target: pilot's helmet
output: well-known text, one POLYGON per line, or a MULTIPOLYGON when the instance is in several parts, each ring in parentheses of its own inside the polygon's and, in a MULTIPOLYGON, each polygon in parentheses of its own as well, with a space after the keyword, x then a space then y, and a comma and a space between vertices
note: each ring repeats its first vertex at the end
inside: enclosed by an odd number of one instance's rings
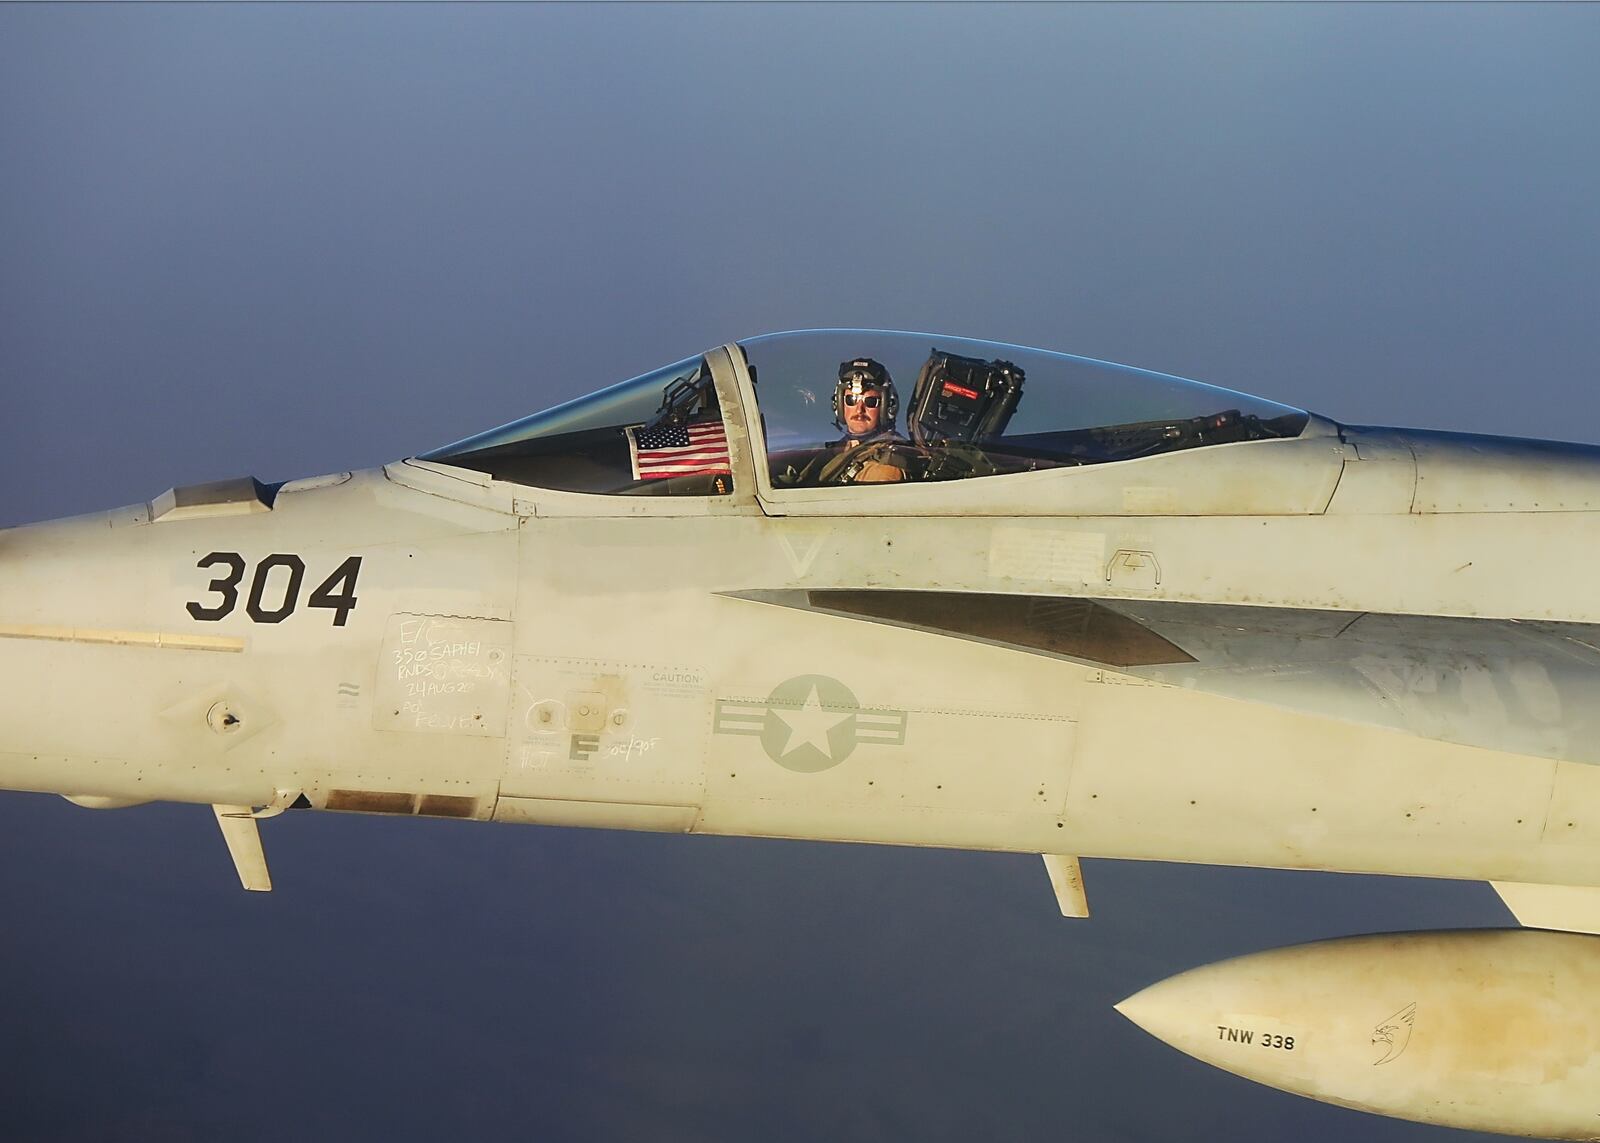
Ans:
POLYGON ((879 432, 894 428, 898 405, 897 392, 887 369, 874 359, 863 357, 844 362, 840 366, 832 403, 835 427, 845 428, 845 406, 859 400, 877 399, 882 405, 878 424, 879 432))

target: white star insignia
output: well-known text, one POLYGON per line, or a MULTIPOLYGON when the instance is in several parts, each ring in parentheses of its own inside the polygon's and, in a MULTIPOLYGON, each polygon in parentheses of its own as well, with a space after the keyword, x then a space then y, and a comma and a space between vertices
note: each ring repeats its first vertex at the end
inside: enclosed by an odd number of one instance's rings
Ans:
POLYGON ((786 756, 807 745, 815 747, 830 761, 833 756, 829 737, 831 730, 850 717, 850 713, 826 710, 821 704, 814 684, 800 709, 788 710, 775 707, 771 710, 785 725, 789 732, 786 742, 779 752, 779 756, 786 756))

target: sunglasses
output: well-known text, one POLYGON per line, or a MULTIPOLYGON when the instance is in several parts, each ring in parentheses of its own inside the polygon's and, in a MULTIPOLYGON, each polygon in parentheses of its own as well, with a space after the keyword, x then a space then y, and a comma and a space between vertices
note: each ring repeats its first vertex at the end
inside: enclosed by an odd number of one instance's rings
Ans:
POLYGON ((877 394, 860 395, 846 391, 843 398, 845 406, 853 406, 859 403, 870 409, 875 409, 879 407, 882 398, 877 394))

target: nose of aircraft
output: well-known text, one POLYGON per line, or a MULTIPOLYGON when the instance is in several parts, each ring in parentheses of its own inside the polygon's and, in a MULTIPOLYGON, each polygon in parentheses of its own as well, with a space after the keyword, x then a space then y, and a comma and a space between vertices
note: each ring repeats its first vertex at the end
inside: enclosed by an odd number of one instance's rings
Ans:
POLYGON ((114 627, 127 624, 133 610, 142 609, 149 588, 148 571, 141 558, 143 547, 136 524, 148 518, 145 505, 136 508, 0 529, 0 632, 6 639, 47 638, 61 633, 58 629, 114 627))
POLYGON ((0 786, 60 791, 66 760, 104 752, 115 736, 130 685, 130 662, 104 653, 114 646, 148 639, 152 574, 138 538, 139 508, 0 529, 0 786))

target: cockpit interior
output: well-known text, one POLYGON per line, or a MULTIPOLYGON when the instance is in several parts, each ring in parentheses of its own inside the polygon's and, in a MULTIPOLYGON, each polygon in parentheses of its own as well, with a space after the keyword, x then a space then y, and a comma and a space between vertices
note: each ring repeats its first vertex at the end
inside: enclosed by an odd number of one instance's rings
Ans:
POLYGON ((747 394, 748 424, 731 424, 710 354, 696 356, 428 453, 418 459, 484 472, 498 481, 570 492, 639 496, 724 496, 734 491, 730 436, 748 434, 769 492, 881 482, 933 482, 995 477, 1053 468, 1111 463, 1199 447, 1298 437, 1310 419, 1305 411, 1179 377, 1056 352, 949 336, 869 330, 809 330, 756 337, 725 347, 734 376, 721 381, 747 394))

